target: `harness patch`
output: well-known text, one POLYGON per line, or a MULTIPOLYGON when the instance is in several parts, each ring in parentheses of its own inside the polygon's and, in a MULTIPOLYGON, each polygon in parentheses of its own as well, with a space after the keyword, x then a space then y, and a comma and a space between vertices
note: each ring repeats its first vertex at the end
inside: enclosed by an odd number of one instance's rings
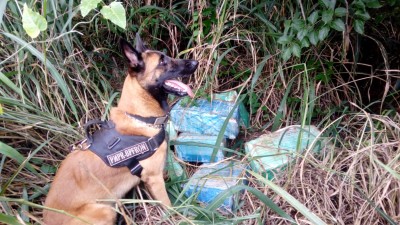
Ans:
POLYGON ((146 144, 142 142, 133 146, 129 147, 115 153, 111 154, 107 156, 108 162, 110 166, 113 166, 120 163, 130 159, 134 157, 145 153, 146 152, 150 151, 150 150, 146 144))

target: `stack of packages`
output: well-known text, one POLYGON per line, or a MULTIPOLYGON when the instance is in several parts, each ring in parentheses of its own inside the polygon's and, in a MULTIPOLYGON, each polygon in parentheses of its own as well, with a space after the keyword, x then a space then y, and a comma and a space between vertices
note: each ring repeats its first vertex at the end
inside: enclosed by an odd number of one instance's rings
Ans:
MULTIPOLYGON (((245 165, 225 159, 226 139, 235 139, 239 132, 239 125, 244 122, 239 116, 239 107, 235 107, 237 98, 236 92, 228 92, 214 96, 214 100, 200 99, 188 106, 179 101, 171 110, 171 127, 175 127, 169 131, 176 134, 170 135, 170 139, 175 141, 175 151, 179 159, 188 162, 199 162, 203 164, 200 168, 189 180, 184 189, 187 196, 196 196, 198 201, 208 204, 216 200, 217 195, 236 185, 246 183, 245 165)), ((245 143, 246 158, 249 162, 250 169, 261 174, 271 180, 278 174, 284 171, 297 158, 306 152, 319 153, 331 145, 325 138, 321 137, 321 132, 313 125, 292 125, 263 135, 245 143)), ((221 203, 220 209, 231 210, 235 208, 238 196, 231 195, 221 203)), ((179 174, 185 174, 181 168, 179 174)), ((245 118, 249 116, 244 114, 245 118)))
MULTIPOLYGON (((236 103, 237 97, 236 92, 226 92, 228 93, 217 94, 213 100, 199 99, 193 102, 189 106, 180 101, 175 104, 170 113, 171 119, 170 139, 175 141, 175 151, 178 158, 187 162, 192 162, 203 163, 199 169, 189 180, 185 187, 185 194, 188 196, 196 196, 198 201, 208 204, 215 200, 216 196, 231 187, 236 185, 245 183, 245 166, 237 162, 225 159, 225 155, 226 139, 235 139, 239 132, 239 111, 236 103), (175 130, 180 133, 174 135, 175 130)), ((222 201, 220 208, 224 210, 233 210, 238 195, 232 195, 222 201)))

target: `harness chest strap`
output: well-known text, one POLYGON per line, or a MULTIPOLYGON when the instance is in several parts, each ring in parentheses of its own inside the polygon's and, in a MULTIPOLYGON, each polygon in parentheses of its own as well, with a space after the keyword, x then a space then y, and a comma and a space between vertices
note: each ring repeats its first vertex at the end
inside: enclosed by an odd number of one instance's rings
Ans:
POLYGON ((152 156, 165 139, 165 131, 163 126, 156 135, 150 138, 145 136, 121 135, 115 128, 115 124, 111 121, 100 121, 90 121, 84 126, 87 134, 87 144, 89 144, 89 150, 93 152, 103 160, 109 167, 128 167, 133 175, 140 176, 142 169, 139 161, 152 156), (93 124, 98 124, 101 128, 91 135, 88 130, 93 124))
POLYGON ((143 117, 139 115, 136 115, 125 112, 125 115, 128 117, 132 119, 143 123, 150 127, 158 127, 158 128, 162 126, 166 123, 168 119, 168 115, 163 116, 159 117, 143 117))

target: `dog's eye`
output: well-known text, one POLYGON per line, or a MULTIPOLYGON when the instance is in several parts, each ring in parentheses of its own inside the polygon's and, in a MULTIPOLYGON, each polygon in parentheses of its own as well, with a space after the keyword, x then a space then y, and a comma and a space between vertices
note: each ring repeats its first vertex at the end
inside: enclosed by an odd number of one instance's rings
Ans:
POLYGON ((159 65, 161 66, 165 66, 167 64, 164 56, 162 54, 159 61, 159 65))

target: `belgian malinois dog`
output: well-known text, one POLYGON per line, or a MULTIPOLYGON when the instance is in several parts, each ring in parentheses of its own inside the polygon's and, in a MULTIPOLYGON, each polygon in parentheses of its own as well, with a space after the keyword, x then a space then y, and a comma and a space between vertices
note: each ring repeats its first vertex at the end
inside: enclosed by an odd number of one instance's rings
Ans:
MULTIPOLYGON (((168 94, 173 94, 179 96, 189 95, 193 98, 193 92, 188 86, 176 79, 192 75, 198 67, 198 61, 192 60, 173 59, 161 52, 147 49, 137 34, 135 48, 124 40, 120 40, 120 46, 124 55, 128 62, 128 71, 117 107, 112 108, 110 114, 110 120, 114 124, 116 132, 125 137, 143 136, 146 140, 161 134, 162 139, 154 149, 150 157, 138 160, 141 170, 133 176, 131 169, 127 167, 111 167, 105 163, 106 160, 101 158, 91 150, 93 146, 86 143, 79 144, 81 148, 71 152, 62 163, 52 184, 45 203, 46 207, 63 211, 67 213, 61 213, 50 210, 44 210, 43 221, 48 225, 66 225, 95 224, 110 225, 116 223, 116 217, 115 205, 100 200, 105 199, 120 199, 130 190, 141 181, 143 181, 153 198, 160 201, 165 206, 172 206, 167 194, 163 177, 163 171, 167 154, 167 144, 163 136, 164 130, 163 125, 156 125, 147 122, 142 118, 162 118, 167 115, 169 108, 167 101, 168 94)), ((124 161, 120 158, 126 157, 127 153, 121 155, 120 153, 106 156, 112 165, 116 161, 124 161)), ((132 154, 142 150, 136 146, 129 148, 132 154)), ((108 139, 105 135, 102 139, 108 139)))

